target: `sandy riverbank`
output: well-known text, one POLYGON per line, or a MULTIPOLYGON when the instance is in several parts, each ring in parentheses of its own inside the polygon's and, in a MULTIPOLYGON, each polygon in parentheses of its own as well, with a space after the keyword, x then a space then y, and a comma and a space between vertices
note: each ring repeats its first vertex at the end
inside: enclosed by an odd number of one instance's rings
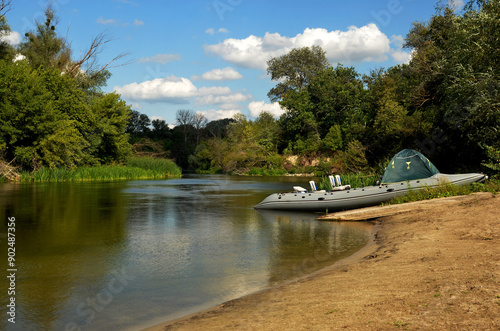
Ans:
POLYGON ((373 234, 373 242, 355 255, 334 265, 309 276, 280 285, 218 306, 206 311, 148 329, 155 330, 325 330, 339 329, 360 330, 389 330, 397 328, 413 330, 500 330, 500 197, 487 193, 480 193, 469 196, 454 197, 455 202, 440 203, 435 201, 415 205, 411 211, 378 219, 373 234))

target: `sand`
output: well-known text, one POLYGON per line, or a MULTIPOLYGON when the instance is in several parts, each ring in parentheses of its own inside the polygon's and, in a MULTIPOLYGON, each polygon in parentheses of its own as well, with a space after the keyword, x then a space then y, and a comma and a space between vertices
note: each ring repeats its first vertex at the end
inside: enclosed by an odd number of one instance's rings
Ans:
POLYGON ((376 219, 372 242, 353 256, 315 273, 223 304, 205 311, 153 327, 147 330, 333 330, 341 329, 358 330, 392 330, 397 328, 411 330, 500 330, 500 197, 485 192, 466 196, 434 200, 417 204, 405 212, 376 219))

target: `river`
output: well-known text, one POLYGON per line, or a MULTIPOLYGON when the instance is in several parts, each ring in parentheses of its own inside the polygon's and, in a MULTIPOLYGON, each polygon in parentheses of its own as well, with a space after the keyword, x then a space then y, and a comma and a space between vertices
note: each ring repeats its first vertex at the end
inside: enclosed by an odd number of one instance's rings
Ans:
POLYGON ((0 233, 4 270, 15 270, 14 293, 8 278, 0 282, 2 308, 15 298, 15 324, 8 321, 7 309, 3 308, 0 330, 136 330, 206 308, 259 290, 277 283, 313 272, 357 251, 368 242, 371 228, 370 224, 322 222, 316 221, 317 213, 258 212, 252 208, 270 193, 289 191, 293 185, 305 185, 309 179, 293 177, 243 177, 216 175, 187 175, 180 179, 139 181, 22 184, 0 183, 0 214, 3 218, 0 233), (15 247, 14 265, 6 266, 8 247, 15 247), (15 227, 15 242, 7 238, 8 227, 15 227))

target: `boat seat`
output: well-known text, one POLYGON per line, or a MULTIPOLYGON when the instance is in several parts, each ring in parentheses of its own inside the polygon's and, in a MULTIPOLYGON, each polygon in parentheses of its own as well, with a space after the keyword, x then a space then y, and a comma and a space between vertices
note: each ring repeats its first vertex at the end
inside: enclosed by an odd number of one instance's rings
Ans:
POLYGON ((298 192, 299 193, 304 193, 308 191, 304 188, 300 186, 293 186, 294 191, 298 192))
POLYGON ((332 187, 332 191, 336 191, 347 190, 351 189, 351 186, 349 185, 342 185, 342 181, 340 176, 338 175, 332 176, 334 175, 330 175, 329 177, 330 183, 332 187))
POLYGON ((327 192, 324 190, 318 190, 315 182, 313 181, 309 181, 310 187, 311 185, 311 190, 314 192, 327 192))

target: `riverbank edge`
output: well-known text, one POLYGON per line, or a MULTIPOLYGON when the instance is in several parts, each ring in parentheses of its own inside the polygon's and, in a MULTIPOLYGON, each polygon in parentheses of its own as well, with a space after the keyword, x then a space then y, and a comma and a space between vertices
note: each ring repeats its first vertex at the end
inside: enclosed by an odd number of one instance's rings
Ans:
POLYGON ((205 309, 170 320, 140 329, 140 331, 162 331, 166 330, 173 325, 182 322, 188 322, 192 319, 202 319, 204 315, 222 314, 224 307, 228 307, 236 305, 240 302, 256 296, 272 292, 293 284, 298 284, 312 279, 327 272, 337 272, 350 265, 358 263, 376 253, 380 249, 380 244, 377 240, 377 234, 382 228, 382 223, 375 220, 366 221, 374 224, 367 244, 354 253, 333 263, 333 264, 315 271, 309 274, 287 280, 281 283, 270 286, 259 290, 205 309))
POLYGON ((56 182, 94 182, 149 179, 159 179, 180 178, 182 175, 182 169, 169 159, 165 159, 145 157, 132 157, 124 164, 109 164, 89 166, 84 166, 73 168, 54 168, 42 167, 36 170, 30 172, 26 171, 20 171, 4 161, 0 160, 0 182, 23 183, 56 182))
MULTIPOLYGON (((261 296, 272 295, 274 292, 274 297, 280 299, 280 291, 292 287, 307 287, 318 278, 332 276, 339 275, 344 272, 347 272, 350 267, 354 267, 362 269, 369 268, 365 265, 361 265, 363 261, 374 260, 382 260, 391 257, 394 252, 386 256, 387 251, 383 251, 384 247, 389 244, 394 246, 394 242, 388 242, 388 238, 384 236, 384 232, 398 230, 403 226, 394 223, 388 224, 383 223, 384 219, 391 219, 391 216, 382 216, 384 217, 370 219, 374 224, 369 242, 361 249, 352 255, 336 262, 332 265, 321 269, 311 274, 284 282, 276 285, 241 297, 207 309, 172 320, 142 329, 142 331, 158 331, 173 330, 178 328, 189 327, 191 323, 196 324, 217 316, 231 313, 231 311, 227 312, 224 308, 248 310, 248 306, 249 302, 258 302, 261 296)), ((494 199, 497 195, 485 192, 476 193, 455 197, 457 205, 471 204, 475 202, 483 200, 494 199)), ((435 199, 422 201, 423 204, 430 203, 436 203, 450 198, 439 198, 435 199)), ((422 204, 414 204, 416 213, 422 211, 422 204)))

